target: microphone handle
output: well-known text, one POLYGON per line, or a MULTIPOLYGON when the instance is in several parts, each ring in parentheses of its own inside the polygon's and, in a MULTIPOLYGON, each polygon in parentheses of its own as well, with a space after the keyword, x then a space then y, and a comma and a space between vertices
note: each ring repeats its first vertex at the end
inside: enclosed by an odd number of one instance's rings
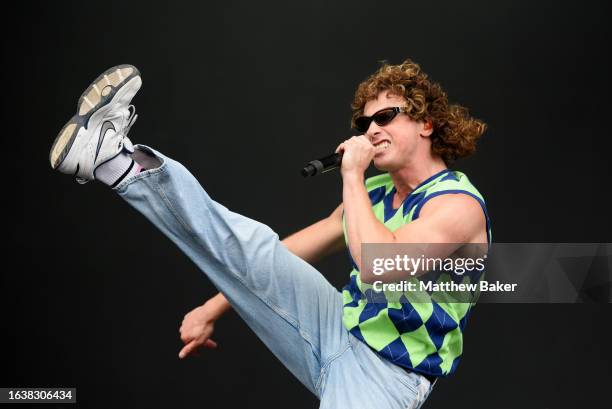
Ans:
POLYGON ((302 177, 314 176, 319 175, 326 172, 337 168, 341 166, 342 157, 342 153, 334 153, 334 154, 315 160, 309 162, 301 171, 302 177))

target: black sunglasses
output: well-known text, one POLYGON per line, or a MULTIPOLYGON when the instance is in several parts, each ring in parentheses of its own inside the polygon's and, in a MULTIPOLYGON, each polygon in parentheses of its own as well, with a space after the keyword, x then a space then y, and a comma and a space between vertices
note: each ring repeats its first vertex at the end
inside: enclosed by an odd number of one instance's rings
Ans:
POLYGON ((374 121, 377 125, 382 126, 389 124, 399 113, 403 113, 407 112, 405 107, 388 107, 390 108, 385 108, 378 111, 371 116, 361 116, 355 119, 355 129, 361 133, 365 133, 369 128, 372 121, 374 121))

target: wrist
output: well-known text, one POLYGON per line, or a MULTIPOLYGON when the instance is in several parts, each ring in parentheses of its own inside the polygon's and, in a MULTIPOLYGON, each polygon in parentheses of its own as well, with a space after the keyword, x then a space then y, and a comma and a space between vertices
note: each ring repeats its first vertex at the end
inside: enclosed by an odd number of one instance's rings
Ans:
POLYGON ((229 309, 230 305, 226 298, 220 293, 218 295, 206 301, 203 305, 204 309, 208 311, 208 315, 211 321, 215 321, 229 309))
POLYGON ((344 184, 356 184, 363 185, 365 180, 364 172, 362 171, 350 170, 352 171, 346 171, 342 172, 342 176, 344 184))

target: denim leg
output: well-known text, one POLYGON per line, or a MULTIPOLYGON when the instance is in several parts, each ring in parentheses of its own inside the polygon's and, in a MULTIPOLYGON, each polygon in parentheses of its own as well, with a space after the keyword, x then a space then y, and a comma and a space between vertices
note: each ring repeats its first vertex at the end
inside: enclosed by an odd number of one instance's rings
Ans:
POLYGON ((267 226, 231 211, 212 200, 192 174, 181 164, 141 144, 135 148, 160 161, 161 165, 143 172, 124 181, 115 188, 118 194, 148 219, 184 252, 228 299, 239 315, 283 364, 310 390, 317 396, 321 365, 341 348, 340 343, 347 338, 342 326, 342 302, 340 293, 312 266, 290 252, 279 240, 278 235, 267 226))
POLYGON ((430 390, 430 385, 427 379, 413 372, 408 372, 378 355, 365 344, 353 336, 349 334, 349 348, 323 368, 321 400, 320 409, 350 408, 355 409, 418 409, 426 399, 430 390))

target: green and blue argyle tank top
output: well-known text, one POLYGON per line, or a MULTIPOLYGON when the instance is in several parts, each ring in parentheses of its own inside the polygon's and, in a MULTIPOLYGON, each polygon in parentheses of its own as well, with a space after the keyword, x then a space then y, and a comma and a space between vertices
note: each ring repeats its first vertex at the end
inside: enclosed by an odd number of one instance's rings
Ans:
MULTIPOLYGON (((368 285, 361 282, 360 273, 351 257, 353 269, 350 274, 350 282, 342 289, 343 303, 343 324, 352 334, 373 349, 384 358, 400 366, 428 376, 448 376, 455 371, 463 350, 463 332, 473 304, 465 302, 457 303, 437 302, 430 297, 425 303, 422 298, 418 298, 419 302, 410 302, 410 295, 400 298, 401 302, 369 302, 364 293, 368 285)), ((484 200, 482 196, 463 173, 447 169, 432 176, 420 184, 406 198, 397 210, 392 207, 393 198, 396 190, 388 173, 368 178, 365 183, 376 218, 392 231, 418 218, 422 208, 428 200, 443 194, 467 194, 479 202, 485 214, 488 243, 491 243, 491 227, 484 200)), ((345 222, 343 217, 345 241, 347 241, 345 222)))

